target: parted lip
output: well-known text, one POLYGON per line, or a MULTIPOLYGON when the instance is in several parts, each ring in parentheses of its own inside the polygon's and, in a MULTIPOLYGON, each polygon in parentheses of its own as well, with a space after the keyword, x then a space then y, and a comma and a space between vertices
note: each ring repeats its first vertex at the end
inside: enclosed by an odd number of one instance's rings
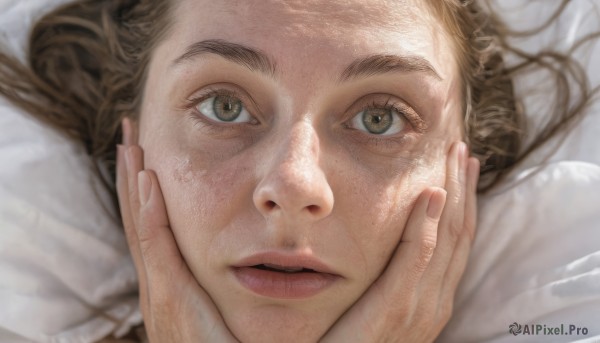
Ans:
POLYGON ((276 268, 283 269, 308 269, 314 272, 323 273, 339 276, 335 271, 319 259, 312 255, 297 253, 292 253, 276 251, 264 251, 244 258, 232 266, 234 268, 255 267, 253 266, 265 265, 276 268))

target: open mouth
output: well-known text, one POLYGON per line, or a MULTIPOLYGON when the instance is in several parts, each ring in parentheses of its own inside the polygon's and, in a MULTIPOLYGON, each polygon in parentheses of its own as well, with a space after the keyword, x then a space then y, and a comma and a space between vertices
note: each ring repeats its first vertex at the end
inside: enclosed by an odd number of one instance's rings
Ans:
POLYGON ((258 295, 273 298, 296 299, 311 297, 323 291, 343 278, 313 256, 293 255, 276 252, 268 252, 251 256, 231 266, 231 271, 239 283, 245 288, 258 295))
POLYGON ((271 264, 260 264, 256 265, 250 267, 252 268, 268 271, 286 273, 316 273, 316 271, 312 269, 300 267, 296 267, 282 266, 271 264))

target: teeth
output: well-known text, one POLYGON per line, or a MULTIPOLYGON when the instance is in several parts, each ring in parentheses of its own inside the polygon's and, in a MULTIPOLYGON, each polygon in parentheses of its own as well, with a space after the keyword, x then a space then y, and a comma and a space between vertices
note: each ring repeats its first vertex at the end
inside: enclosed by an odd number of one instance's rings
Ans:
POLYGON ((270 264, 264 264, 265 267, 269 269, 272 269, 280 271, 288 272, 290 273, 302 271, 305 268, 301 267, 287 267, 270 264))

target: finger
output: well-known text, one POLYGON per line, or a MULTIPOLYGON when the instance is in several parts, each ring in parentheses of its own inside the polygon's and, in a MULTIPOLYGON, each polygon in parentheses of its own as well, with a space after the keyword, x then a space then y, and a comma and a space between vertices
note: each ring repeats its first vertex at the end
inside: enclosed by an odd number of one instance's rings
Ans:
POLYGON ((126 157, 128 153, 127 149, 133 143, 131 124, 130 119, 126 118, 122 120, 122 140, 125 145, 117 145, 117 187, 119 202, 119 206, 126 236, 131 255, 135 266, 138 279, 140 298, 140 306, 143 312, 147 307, 148 301, 146 289, 146 277, 145 268, 139 248, 137 233, 135 228, 139 211, 136 206, 134 211, 131 205, 130 196, 131 175, 128 171, 126 157))
POLYGON ((460 236, 444 279, 444 283, 441 294, 442 296, 441 302, 444 303, 452 302, 458 286, 467 265, 468 259, 475 233, 477 217, 477 186, 480 168, 479 161, 474 158, 469 158, 467 168, 467 191, 465 205, 465 230, 460 236))
POLYGON ((474 241, 476 232, 477 214, 477 188, 480 172, 480 161, 472 156, 468 161, 467 172, 467 190, 465 206, 465 228, 471 237, 471 241, 474 241))
MULTIPOLYGON (((230 335, 218 310, 209 296, 201 287, 193 276, 180 252, 170 226, 163 195, 156 174, 149 170, 139 172, 138 181, 139 196, 141 208, 140 224, 138 228, 139 243, 145 267, 152 308, 159 308, 161 313, 167 313, 171 310, 178 312, 171 315, 179 316, 182 322, 190 320, 196 323, 201 323, 204 332, 223 337, 230 335), (184 302, 185 306, 179 306, 180 302, 184 302), (188 300, 193 299, 193 304, 188 300), (193 295, 186 298, 185 295, 193 295), (186 312, 184 308, 191 312, 186 312)), ((187 327, 183 324, 183 329, 194 331, 197 327, 187 327)))
MULTIPOLYGON (((393 270, 412 271, 411 282, 415 283, 419 282, 423 274, 428 267, 434 252, 437 248, 438 234, 437 228, 446 200, 447 192, 443 189, 436 187, 432 187, 423 191, 418 198, 408 220, 399 245, 387 268, 393 270)), ((384 279, 390 277, 397 280, 397 277, 383 273, 384 279)), ((404 281, 398 284, 399 287, 406 287, 404 281)))
POLYGON ((170 296, 177 298, 181 295, 181 288, 197 285, 179 250, 171 230, 164 200, 156 174, 149 170, 139 171, 138 179, 139 183, 138 187, 141 207, 140 212, 140 222, 138 228, 139 245, 146 271, 149 291, 159 299, 168 301, 170 296))
MULTIPOLYGON (((134 215, 131 209, 129 197, 129 178, 125 161, 125 147, 121 145, 117 145, 117 187, 120 211, 128 244, 135 264, 137 269, 143 267, 143 264, 141 260, 141 255, 139 251, 139 247, 136 230, 135 231, 134 215)), ((143 276, 138 273, 138 279, 143 281, 143 276)))
POLYGON ((128 172, 128 188, 129 206, 133 223, 130 235, 134 246, 134 250, 139 257, 138 264, 135 265, 138 272, 139 294, 140 292, 140 305, 142 309, 142 313, 147 317, 147 311, 150 304, 150 296, 148 274, 144 261, 143 252, 141 248, 139 235, 140 221, 140 207, 138 185, 138 174, 143 168, 143 153, 140 147, 135 145, 125 146, 125 160, 128 172))
POLYGON ((438 226, 438 237, 436 251, 431 260, 430 267, 424 276, 426 283, 434 293, 438 294, 457 242, 464 228, 464 218, 466 183, 466 164, 467 154, 466 145, 462 142, 457 142, 452 148, 447 161, 446 182, 445 188, 448 192, 448 196, 445 207, 438 226))
POLYGON ((149 170, 143 170, 138 173, 138 185, 140 204, 140 219, 138 229, 138 234, 139 244, 148 275, 148 280, 152 287, 156 286, 165 288, 165 283, 169 284, 173 280, 169 273, 180 270, 184 263, 171 230, 162 193, 158 183, 155 173, 149 170))
POLYGON ((127 196, 128 200, 126 205, 128 206, 134 226, 134 227, 138 228, 139 208, 140 210, 139 201, 137 175, 143 168, 143 152, 139 146, 134 145, 134 134, 131 121, 129 118, 125 117, 122 121, 122 125, 124 149, 124 158, 127 171, 127 176, 128 192, 127 196))
POLYGON ((447 269, 443 279, 443 284, 436 289, 430 286, 429 293, 425 295, 435 300, 435 293, 438 293, 437 302, 437 323, 444 326, 451 317, 454 305, 454 299, 458 285, 465 270, 470 252, 476 223, 476 195, 477 183, 479 172, 479 163, 477 159, 473 158, 467 159, 466 176, 467 174, 464 215, 464 228, 458 239, 447 269))
POLYGON ((423 191, 417 199, 405 227, 401 240, 388 265, 382 274, 352 308, 343 315, 324 337, 323 342, 352 342, 379 341, 382 333, 389 333, 389 329, 386 325, 390 320, 394 321, 394 328, 402 328, 402 324, 407 322, 418 305, 417 287, 424 271, 427 267, 436 245, 437 226, 443 209, 446 196, 446 191, 440 188, 433 187, 423 191), (382 316, 381 311, 387 311, 386 315, 382 316), (347 328, 361 328, 357 330, 351 330, 347 328))
POLYGON ((139 224, 140 210, 138 183, 138 173, 144 169, 143 152, 139 146, 135 145, 132 145, 125 147, 125 162, 128 172, 128 190, 129 204, 135 226, 137 229, 139 224))

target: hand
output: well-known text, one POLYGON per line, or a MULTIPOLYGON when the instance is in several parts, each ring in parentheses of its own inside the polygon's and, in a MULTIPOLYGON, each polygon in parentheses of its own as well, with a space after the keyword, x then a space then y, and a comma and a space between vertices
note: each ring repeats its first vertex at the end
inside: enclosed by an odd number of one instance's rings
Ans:
POLYGON ((466 146, 463 142, 454 144, 447 161, 447 166, 445 190, 436 187, 427 189, 419 196, 408 220, 400 242, 386 269, 365 293, 334 325, 322 338, 321 342, 430 342, 437 337, 450 318, 456 289, 465 268, 475 232, 476 216, 476 188, 479 172, 479 163, 477 159, 468 157, 466 146))
POLYGON ((166 343, 199 342, 238 342, 229 331, 216 307, 208 295, 201 287, 191 273, 181 255, 171 231, 163 198, 156 174, 152 171, 143 169, 143 150, 138 146, 132 145, 131 123, 125 118, 123 125, 124 146, 118 146, 117 169, 117 186, 122 218, 129 246, 138 275, 140 296, 140 305, 148 338, 152 342, 166 343))

